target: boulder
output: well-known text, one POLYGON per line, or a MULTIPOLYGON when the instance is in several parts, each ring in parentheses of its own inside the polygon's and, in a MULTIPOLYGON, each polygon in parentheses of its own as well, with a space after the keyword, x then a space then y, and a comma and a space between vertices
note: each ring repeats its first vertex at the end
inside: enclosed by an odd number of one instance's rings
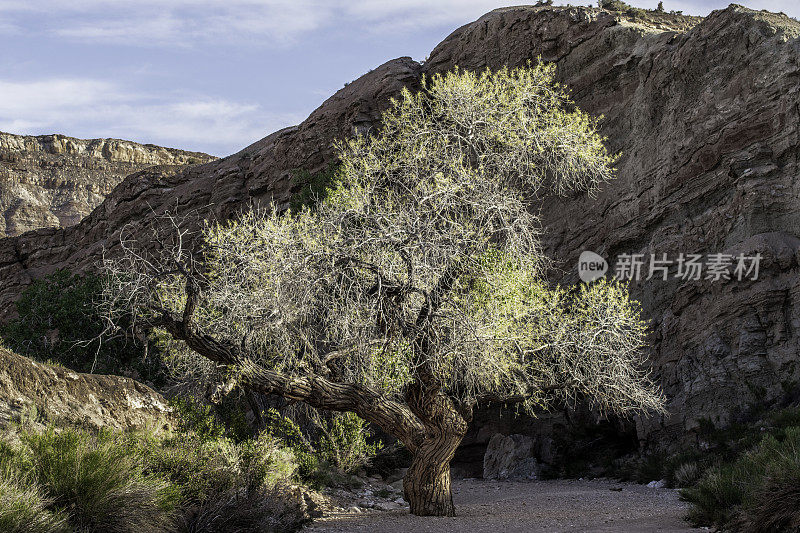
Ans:
POLYGON ((537 459, 533 456, 534 442, 532 438, 524 435, 516 434, 506 436, 498 433, 491 437, 484 458, 483 475, 484 479, 501 480, 527 480, 539 478, 540 468, 537 459))

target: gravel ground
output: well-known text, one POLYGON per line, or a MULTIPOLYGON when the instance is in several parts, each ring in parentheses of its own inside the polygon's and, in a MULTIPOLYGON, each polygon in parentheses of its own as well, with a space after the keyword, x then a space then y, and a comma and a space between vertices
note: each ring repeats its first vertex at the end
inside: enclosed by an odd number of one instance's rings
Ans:
POLYGON ((454 482, 453 486, 457 517, 453 518, 414 517, 404 510, 352 512, 326 516, 317 520, 304 531, 311 532, 430 533, 513 533, 578 531, 607 532, 683 532, 700 531, 690 527, 683 519, 687 509, 686 504, 679 501, 677 491, 670 489, 654 489, 641 485, 603 480, 580 481, 574 480, 561 480, 530 482, 497 482, 470 479, 454 482))

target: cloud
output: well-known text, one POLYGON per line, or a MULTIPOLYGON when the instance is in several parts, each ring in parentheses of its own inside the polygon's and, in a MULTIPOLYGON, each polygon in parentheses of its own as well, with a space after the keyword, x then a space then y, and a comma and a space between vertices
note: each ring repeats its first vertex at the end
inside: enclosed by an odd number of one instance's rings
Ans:
MULTIPOLYGON (((518 1, 476 0, 307 0, 149 0, 127 1, 91 0, 37 0, 0 0, 0 32, 16 30, 31 33, 48 33, 83 42, 120 44, 146 47, 171 45, 187 47, 205 43, 234 44, 245 42, 265 46, 282 46, 294 44, 305 34, 344 27, 349 31, 374 33, 418 31, 437 26, 459 25, 495 8, 518 4, 518 1)), ((711 10, 727 7, 729 0, 665 0, 665 9, 705 15, 711 10)), ((795 0, 741 0, 751 8, 785 12, 796 17, 800 14, 800 7, 795 0)), ((637 0, 635 5, 654 8, 657 0, 637 0)))
POLYGON ((0 1, 0 17, 5 16, 30 33, 42 32, 82 42, 108 43, 150 47, 166 45, 188 46, 205 43, 237 43, 245 41, 278 46, 289 44, 302 34, 320 28, 333 18, 336 3, 306 0, 143 0, 136 2, 121 2, 94 0, 75 0, 68 2, 57 0, 41 0, 35 3, 12 0, 0 1))
POLYGON ((116 85, 102 80, 82 79, 48 79, 23 82, 0 81, 0 130, 26 134, 65 133, 75 136, 92 137, 114 137, 209 152, 215 155, 227 155, 261 138, 270 132, 301 121, 299 114, 267 112, 257 104, 210 98, 199 95, 152 95, 131 93, 116 85))
POLYGON ((497 7, 516 5, 519 1, 475 0, 369 0, 357 2, 349 0, 140 0, 136 2, 117 2, 105 0, 41 0, 34 2, 15 0, 0 0, 0 18, 4 14, 28 32, 43 32, 82 42, 122 44, 148 47, 170 45, 187 47, 207 43, 237 44, 242 42, 270 46, 286 46, 298 42, 299 38, 312 32, 344 28, 349 31, 375 33, 418 31, 440 25, 459 25, 497 7))

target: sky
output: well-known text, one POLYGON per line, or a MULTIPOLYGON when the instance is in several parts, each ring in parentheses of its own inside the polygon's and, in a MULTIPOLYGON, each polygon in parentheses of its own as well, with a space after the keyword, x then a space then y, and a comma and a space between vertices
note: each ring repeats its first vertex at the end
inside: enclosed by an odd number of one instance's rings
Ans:
MULTIPOLYGON (((0 131, 21 134, 59 133, 80 138, 112 137, 204 152, 224 157, 278 129, 298 123, 346 83, 392 58, 407 56, 421 60, 453 30, 495 8, 526 3, 479 0, 0 0, 0 131)), ((729 3, 715 0, 664 0, 664 8, 702 16, 729 3)), ((800 19, 800 0, 739 0, 749 8, 781 11, 800 19)), ((655 8, 658 0, 630 0, 636 7, 655 8)))

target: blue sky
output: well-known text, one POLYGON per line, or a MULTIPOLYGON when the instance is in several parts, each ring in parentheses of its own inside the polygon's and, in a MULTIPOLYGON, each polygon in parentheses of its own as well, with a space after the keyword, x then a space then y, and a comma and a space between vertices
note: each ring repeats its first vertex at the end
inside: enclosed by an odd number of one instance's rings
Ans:
MULTIPOLYGON (((230 154, 279 128, 297 123, 347 82, 390 59, 406 55, 421 60, 454 29, 495 8, 523 3, 480 0, 149 0, 0 0, 0 131, 29 134, 60 133, 81 138, 114 137, 224 155, 230 154)), ((729 4, 722 0, 664 0, 665 8, 703 15, 729 4)), ((752 8, 781 11, 800 19, 799 0, 755 0, 740 2, 752 8)), ((639 7, 655 7, 657 0, 632 1, 639 7)))

